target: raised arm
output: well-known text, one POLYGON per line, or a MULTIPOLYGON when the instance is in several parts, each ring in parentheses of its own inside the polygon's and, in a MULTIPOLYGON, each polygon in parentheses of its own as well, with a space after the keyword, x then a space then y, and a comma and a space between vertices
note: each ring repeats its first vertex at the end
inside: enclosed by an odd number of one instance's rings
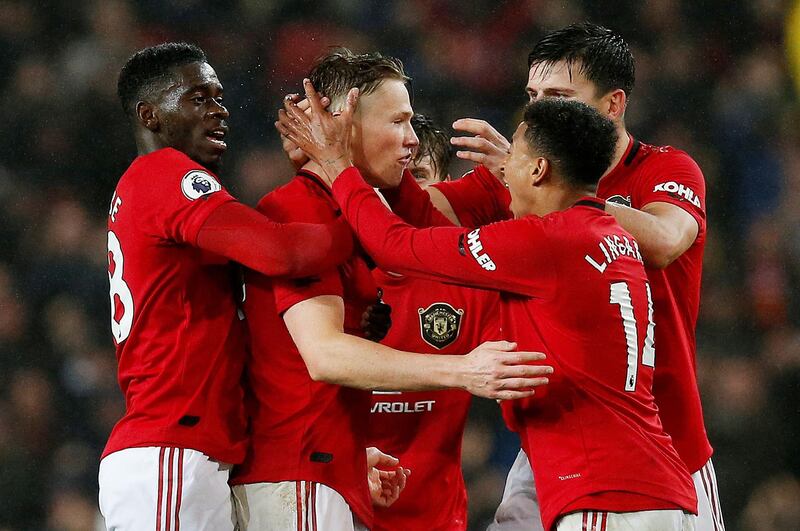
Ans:
POLYGON ((336 178, 333 187, 334 196, 362 245, 381 268, 409 275, 441 281, 510 292, 528 296, 545 296, 555 273, 551 260, 547 259, 548 240, 541 223, 536 219, 511 220, 473 229, 457 227, 438 227, 419 229, 412 227, 388 210, 375 193, 364 181, 356 168, 350 167, 336 178))
POLYGON ((306 95, 313 110, 310 117, 288 102, 279 114, 279 130, 293 141, 321 166, 329 181, 333 181, 334 196, 365 248, 381 267, 388 270, 431 279, 517 293, 530 296, 542 295, 552 284, 553 266, 545 251, 548 242, 541 223, 533 219, 509 221, 473 230, 454 227, 415 229, 390 212, 383 204, 372 189, 364 183, 358 170, 351 166, 349 150, 351 123, 357 100, 357 90, 351 91, 343 112, 338 116, 333 116, 322 109, 315 91, 309 80, 305 80, 306 95))

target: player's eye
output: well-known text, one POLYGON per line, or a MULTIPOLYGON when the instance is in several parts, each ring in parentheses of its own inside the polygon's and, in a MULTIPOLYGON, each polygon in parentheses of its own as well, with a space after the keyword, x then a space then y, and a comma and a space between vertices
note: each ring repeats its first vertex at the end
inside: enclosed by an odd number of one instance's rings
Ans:
POLYGON ((190 100, 198 104, 202 104, 205 103, 207 97, 198 95, 199 96, 195 96, 190 100))

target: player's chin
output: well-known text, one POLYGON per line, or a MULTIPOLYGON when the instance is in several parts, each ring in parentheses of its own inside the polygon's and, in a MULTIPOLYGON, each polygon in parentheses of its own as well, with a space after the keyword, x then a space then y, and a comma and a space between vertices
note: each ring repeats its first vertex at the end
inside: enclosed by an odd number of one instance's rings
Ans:
POLYGON ((398 168, 393 168, 385 172, 382 180, 385 184, 385 188, 394 188, 400 185, 403 175, 404 169, 405 171, 407 165, 398 165, 398 168))
POLYGON ((217 172, 222 166, 222 157, 224 150, 222 152, 210 153, 206 154, 203 158, 203 165, 215 172, 217 172))

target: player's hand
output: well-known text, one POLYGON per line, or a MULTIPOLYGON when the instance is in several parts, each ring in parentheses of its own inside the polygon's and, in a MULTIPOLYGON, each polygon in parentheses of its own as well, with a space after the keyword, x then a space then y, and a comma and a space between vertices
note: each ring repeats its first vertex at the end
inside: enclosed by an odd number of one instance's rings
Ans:
POLYGON ((453 130, 469 133, 474 136, 451 137, 451 143, 461 149, 456 154, 459 158, 472 161, 478 164, 482 164, 488 169, 499 179, 503 179, 503 165, 510 151, 510 142, 486 121, 472 118, 457 119, 453 124, 453 130))
POLYGON ((308 79, 303 79, 305 94, 310 106, 310 113, 303 112, 296 103, 290 100, 284 100, 284 109, 279 111, 279 121, 275 124, 281 134, 285 136, 301 149, 309 158, 321 166, 330 185, 339 174, 351 165, 350 142, 352 119, 358 101, 358 89, 354 88, 349 91, 344 109, 339 113, 328 113, 322 105, 321 98, 308 79))
POLYGON ((485 342, 468 354, 461 358, 465 371, 463 375, 464 388, 474 395, 487 398, 505 400, 529 397, 534 394, 534 387, 547 384, 550 380, 546 377, 553 372, 553 367, 539 364, 533 365, 529 363, 540 362, 546 358, 545 354, 538 352, 515 351, 517 344, 505 341, 485 342))
POLYGON ((411 470, 401 467, 398 459, 382 452, 374 447, 366 448, 368 472, 367 478, 373 505, 383 507, 388 507, 396 501, 405 487, 407 479, 411 475, 411 470))
POLYGON ((385 338, 392 325, 391 315, 392 307, 382 301, 382 291, 379 287, 377 298, 375 303, 367 307, 362 315, 362 319, 360 325, 364 333, 364 337, 372 341, 378 342, 385 338))
MULTIPOLYGON (((283 150, 287 155, 296 170, 298 170, 310 160, 306 154, 293 142, 283 135, 280 135, 283 150)), ((310 112, 310 103, 306 98, 302 98, 299 94, 287 94, 285 99, 295 103, 299 109, 305 112, 310 112)), ((322 107, 327 108, 330 104, 330 99, 324 95, 321 99, 322 107)))

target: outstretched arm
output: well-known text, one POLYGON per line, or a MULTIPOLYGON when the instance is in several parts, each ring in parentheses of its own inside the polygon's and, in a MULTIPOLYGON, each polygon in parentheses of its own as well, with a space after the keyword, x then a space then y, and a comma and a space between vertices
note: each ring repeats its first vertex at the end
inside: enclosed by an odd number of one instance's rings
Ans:
POLYGON ((209 216, 199 231, 197 237, 198 247, 234 261, 268 276, 300 277, 319 273, 341 264, 351 255, 353 247, 352 233, 344 220, 326 224, 288 223, 275 223, 255 210, 235 201, 230 201, 220 205, 209 216))

